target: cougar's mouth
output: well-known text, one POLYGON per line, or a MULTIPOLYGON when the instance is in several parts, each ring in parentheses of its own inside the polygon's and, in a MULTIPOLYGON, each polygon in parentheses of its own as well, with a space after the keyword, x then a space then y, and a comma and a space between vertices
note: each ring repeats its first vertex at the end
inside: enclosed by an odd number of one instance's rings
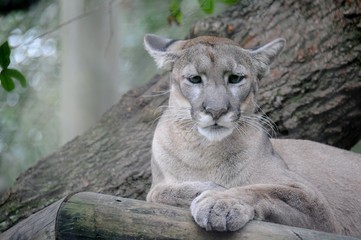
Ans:
POLYGON ((228 127, 223 126, 216 123, 213 123, 215 124, 205 127, 198 127, 198 131, 201 135, 205 137, 210 141, 220 141, 231 134, 233 131, 233 129, 228 127))
POLYGON ((225 128, 225 127, 218 124, 219 123, 214 123, 214 124, 206 128, 209 128, 211 130, 219 130, 223 128, 225 128))
POLYGON ((207 140, 212 141, 220 141, 230 135, 231 135, 235 127, 232 118, 233 115, 229 113, 216 120, 213 118, 208 114, 202 114, 196 115, 197 129, 199 134, 207 139, 207 140))

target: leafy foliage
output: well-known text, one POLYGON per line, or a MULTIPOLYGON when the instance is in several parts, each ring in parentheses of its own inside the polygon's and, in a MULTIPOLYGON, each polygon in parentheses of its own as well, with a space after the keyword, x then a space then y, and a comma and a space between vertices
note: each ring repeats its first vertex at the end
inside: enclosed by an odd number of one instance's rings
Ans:
POLYGON ((208 14, 212 14, 214 9, 214 0, 198 0, 200 7, 202 10, 204 12, 208 14))
POLYGON ((10 58, 11 50, 9 46, 8 41, 5 41, 0 47, 0 65, 2 69, 0 73, 0 81, 2 86, 5 90, 9 92, 13 90, 15 88, 15 84, 13 79, 15 79, 19 81, 22 87, 26 87, 27 83, 26 84, 26 79, 22 73, 15 69, 7 68, 10 64, 10 58))
MULTIPOLYGON (((168 18, 168 24, 175 23, 178 25, 181 24, 183 17, 182 11, 181 10, 181 6, 182 0, 170 0, 169 5, 170 15, 168 18)), ((240 1, 238 0, 198 0, 199 5, 202 11, 207 14, 212 14, 214 11, 215 5, 215 1, 217 1, 226 4, 235 4, 240 1)))
POLYGON ((235 4, 239 2, 239 0, 220 0, 220 2, 227 4, 235 4))
POLYGON ((10 55, 11 51, 7 40, 6 42, 1 45, 0 48, 0 64, 3 69, 5 69, 9 66, 10 62, 10 55))
POLYGON ((179 25, 182 22, 183 16, 181 9, 181 4, 182 0, 171 0, 169 4, 170 15, 168 18, 168 22, 170 25, 173 21, 174 22, 179 25))

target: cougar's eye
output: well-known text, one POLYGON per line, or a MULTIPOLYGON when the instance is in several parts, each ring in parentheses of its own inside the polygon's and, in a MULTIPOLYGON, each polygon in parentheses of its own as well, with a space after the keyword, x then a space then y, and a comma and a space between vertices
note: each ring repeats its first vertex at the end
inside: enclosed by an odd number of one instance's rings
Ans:
POLYGON ((193 76, 188 78, 187 78, 189 82, 193 83, 194 84, 198 84, 202 83, 202 79, 201 76, 193 76))
POLYGON ((228 82, 231 84, 236 84, 241 82, 245 77, 244 75, 235 75, 233 74, 228 77, 228 82))

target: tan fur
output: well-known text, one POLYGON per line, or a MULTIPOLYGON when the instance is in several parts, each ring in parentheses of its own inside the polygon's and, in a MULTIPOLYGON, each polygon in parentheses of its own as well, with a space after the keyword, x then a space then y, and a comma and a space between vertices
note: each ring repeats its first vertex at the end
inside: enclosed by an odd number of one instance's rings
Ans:
POLYGON ((361 155, 313 142, 297 140, 270 140, 259 125, 258 118, 254 113, 256 95, 260 78, 268 71, 268 66, 283 48, 284 40, 278 39, 255 51, 242 49, 238 44, 228 39, 213 37, 201 37, 186 41, 176 41, 148 34, 145 38, 145 47, 155 59, 159 66, 171 71, 171 90, 168 108, 161 117, 154 134, 152 149, 152 166, 153 182, 146 200, 178 206, 189 207, 196 223, 207 230, 226 231, 236 231, 253 219, 268 221, 295 226, 361 237, 361 155))

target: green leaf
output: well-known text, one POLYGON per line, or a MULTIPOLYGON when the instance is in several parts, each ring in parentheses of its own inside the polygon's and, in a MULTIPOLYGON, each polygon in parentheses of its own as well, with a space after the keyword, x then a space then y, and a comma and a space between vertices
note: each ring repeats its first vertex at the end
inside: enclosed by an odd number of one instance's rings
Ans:
POLYGON ((227 4, 235 4, 239 2, 239 0, 218 0, 221 2, 227 4))
POLYGON ((169 3, 169 5, 170 15, 168 19, 170 22, 174 21, 178 24, 180 24, 182 22, 183 16, 181 9, 181 4, 182 0, 171 0, 169 3))
POLYGON ((11 78, 15 78, 16 79, 20 82, 21 86, 25 88, 27 86, 27 82, 26 79, 22 73, 15 69, 5 69, 1 72, 4 72, 5 75, 11 78))
POLYGON ((200 7, 203 11, 204 12, 208 14, 209 14, 213 13, 214 9, 214 0, 198 0, 198 1, 200 5, 200 7))
POLYGON ((5 74, 3 74, 3 70, 0 74, 0 78, 1 84, 5 90, 9 92, 13 90, 15 87, 15 85, 13 81, 10 77, 5 74))
POLYGON ((5 41, 0 47, 0 64, 3 69, 5 69, 9 66, 10 62, 10 55, 11 51, 9 46, 8 41, 5 41))
POLYGON ((171 14, 181 11, 181 5, 180 7, 182 0, 171 0, 169 4, 169 7, 171 14))
POLYGON ((178 24, 182 23, 183 17, 183 15, 181 11, 179 11, 175 16, 176 21, 178 24))

